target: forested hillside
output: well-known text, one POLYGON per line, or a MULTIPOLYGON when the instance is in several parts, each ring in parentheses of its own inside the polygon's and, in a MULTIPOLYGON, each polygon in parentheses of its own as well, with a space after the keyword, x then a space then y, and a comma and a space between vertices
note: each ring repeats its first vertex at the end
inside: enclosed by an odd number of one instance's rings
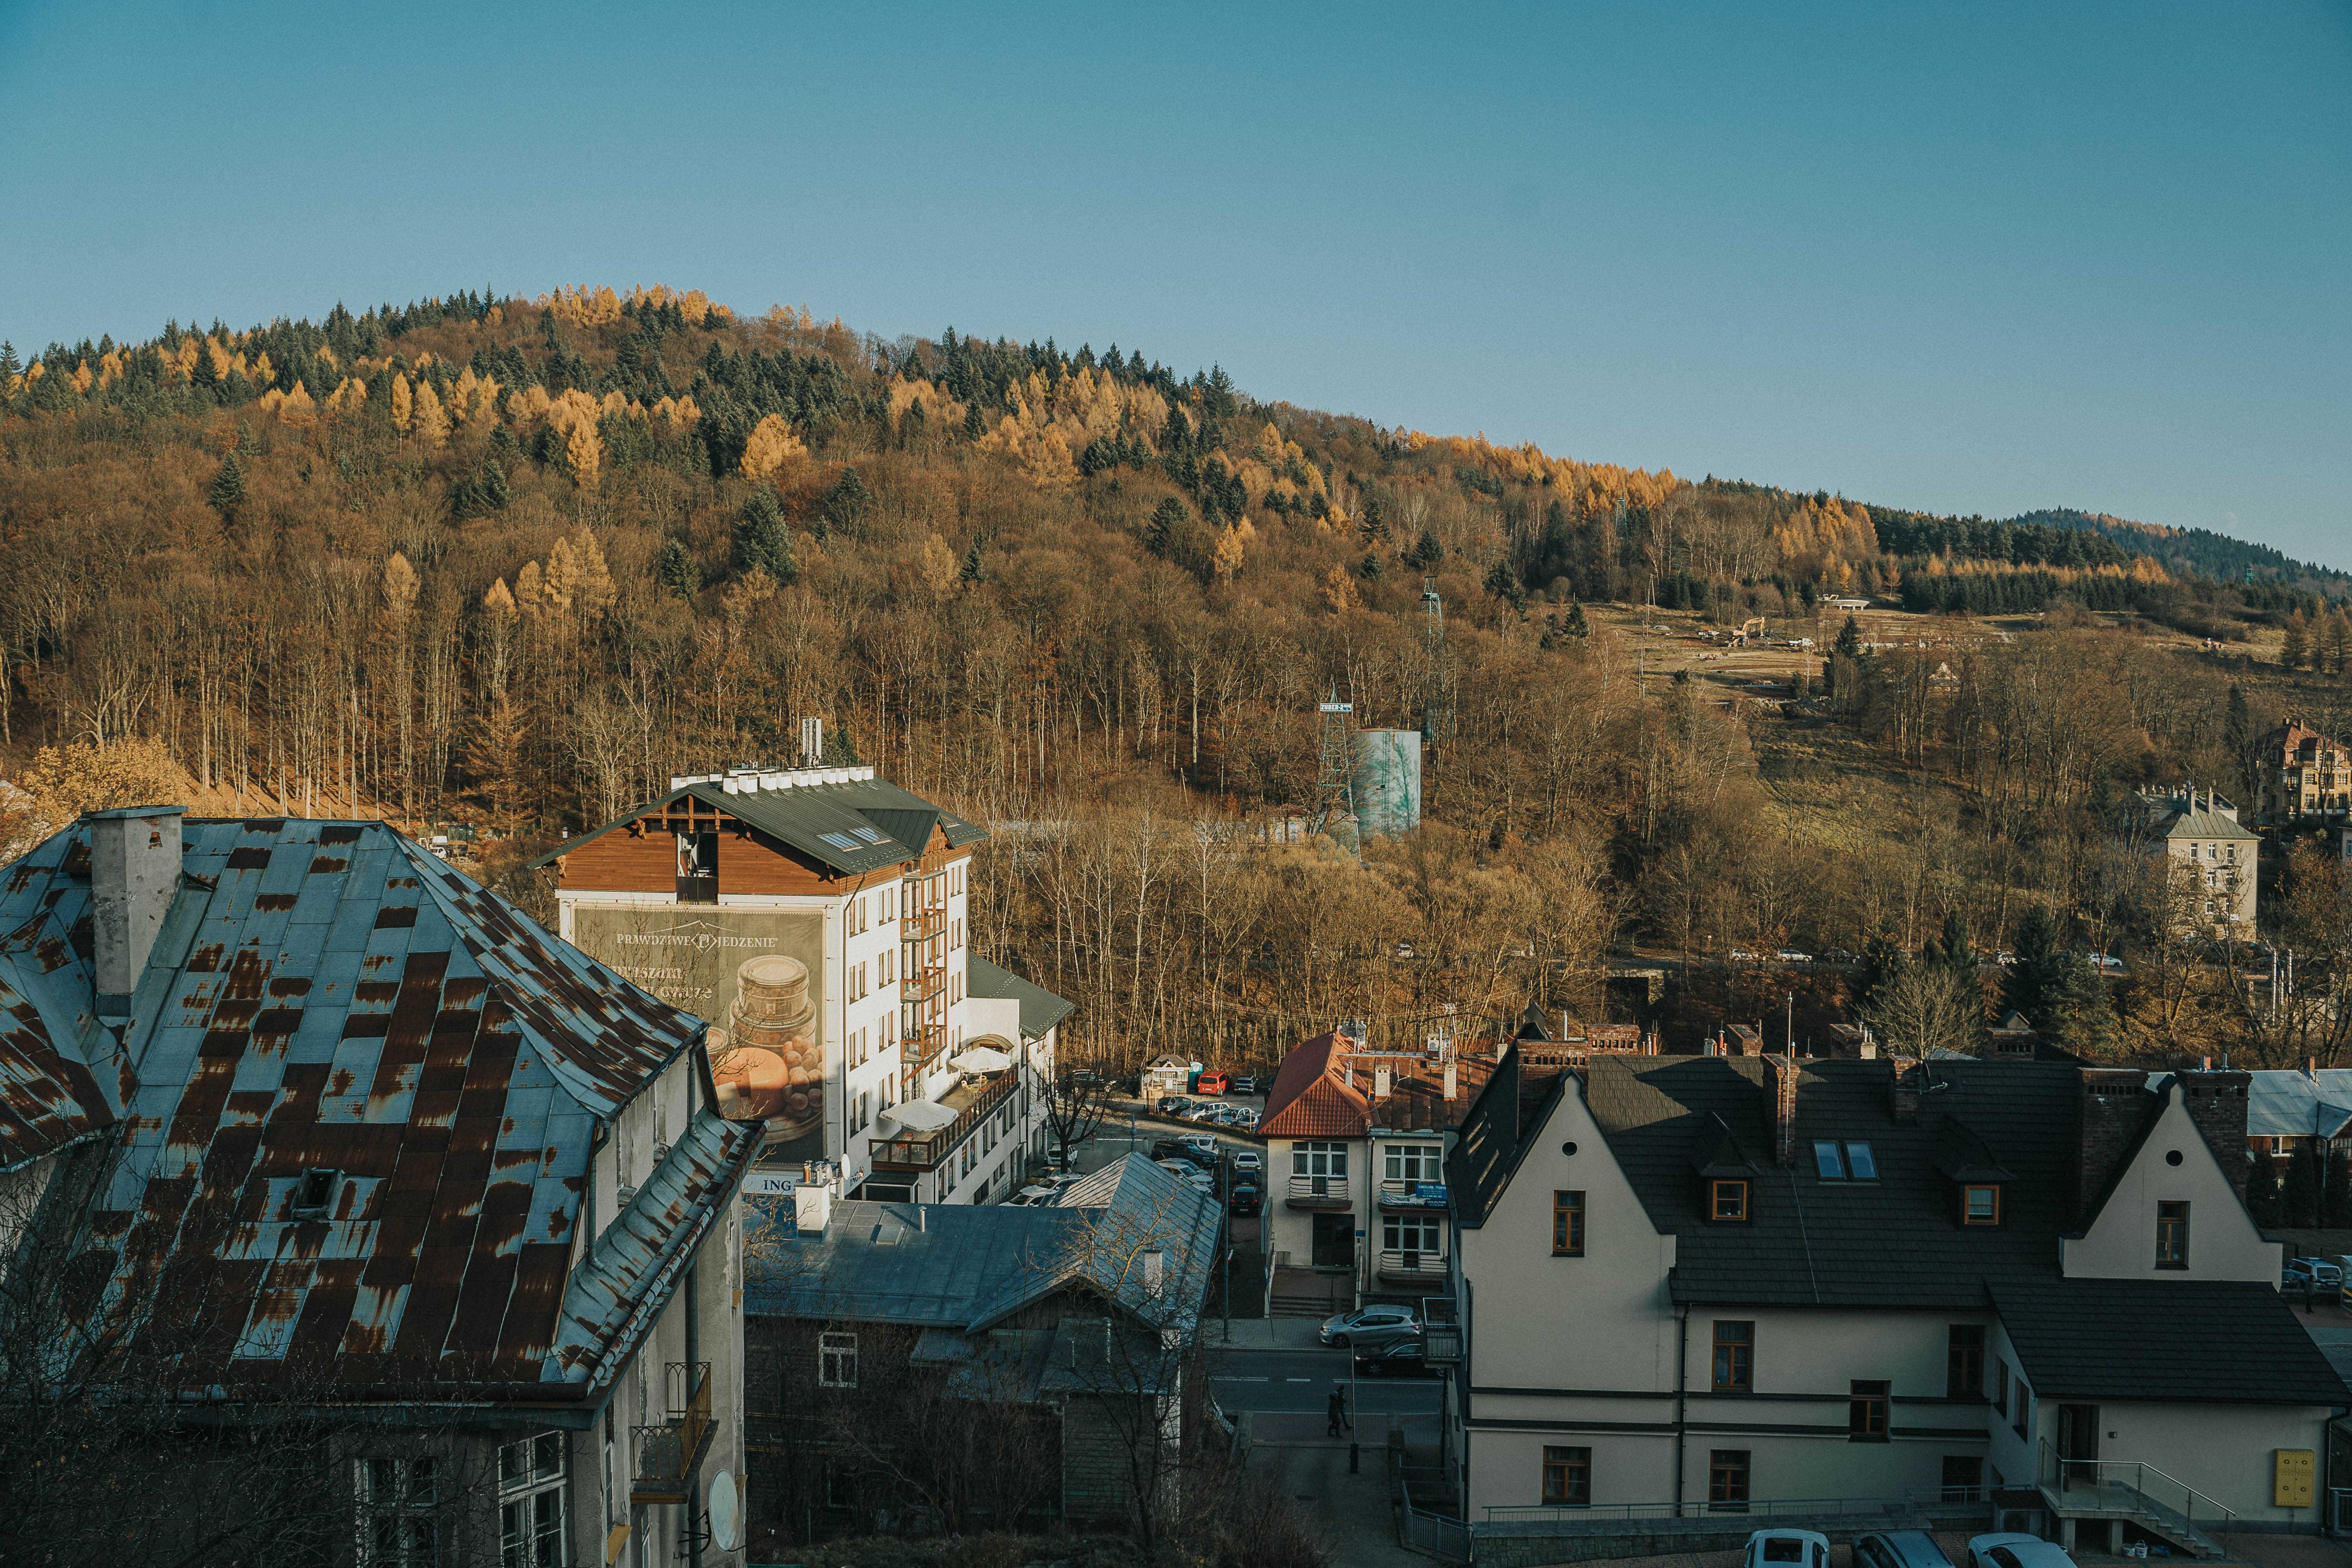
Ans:
MULTIPOLYGON (((1122 1059, 1202 1033, 1272 1052, 1305 1024, 1357 1012, 1409 1034, 1447 1006, 1484 1020, 1536 1002, 1599 1016, 1602 952, 1633 940, 1719 952, 1785 942, 1921 945, 1954 912, 1995 943, 2039 908, 2074 935, 2123 943, 2137 896, 2099 848, 2118 791, 2153 778, 2221 777, 2251 712, 2224 670, 2062 613, 2011 647, 1954 657, 1956 689, 1900 652, 1843 662, 1833 718, 1774 717, 1688 682, 1643 681, 1633 648, 1582 605, 1648 600, 1715 616, 1799 614, 1831 591, 1919 596, 1917 584, 2000 584, 2012 606, 2194 611, 2230 633, 2273 613, 2325 614, 2304 589, 2221 589, 2082 530, 1880 514, 1854 503, 1424 435, 1255 399, 1214 368, 1181 374, 1139 353, 941 336, 884 342, 786 309, 741 317, 694 292, 576 289, 533 300, 476 293, 244 330, 173 326, 147 342, 58 345, 0 378, 0 748, 21 785, 15 832, 179 770, 205 809, 390 816, 419 830, 464 822, 485 834, 484 873, 530 899, 527 855, 665 788, 671 773, 792 756, 805 715, 854 757, 1000 826, 975 885, 980 943, 1080 1000, 1082 1041, 1122 1059), (1259 846, 1253 825, 1313 795, 1318 699, 1336 688, 1362 725, 1419 727, 1433 693, 1452 717, 1428 763, 1429 830, 1357 864, 1320 847, 1259 846), (1828 828, 1792 806, 1770 740, 1796 724, 1853 749, 1837 766, 1901 780, 1828 828), (1444 604, 1445 650, 1433 676, 1424 644, 1423 584, 1444 604)), ((1764 982, 1737 973, 1689 988, 1687 1005, 1749 1011, 1764 982)), ((2178 1019, 2141 1043, 2183 1049, 2178 1019)))

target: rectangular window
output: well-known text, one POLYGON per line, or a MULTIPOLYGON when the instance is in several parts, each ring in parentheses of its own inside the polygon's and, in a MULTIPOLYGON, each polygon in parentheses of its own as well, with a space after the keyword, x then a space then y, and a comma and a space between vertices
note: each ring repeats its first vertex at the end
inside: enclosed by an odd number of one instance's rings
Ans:
POLYGON ((1711 1450, 1709 1459, 1708 1500, 1711 1511, 1744 1513, 1748 1511, 1750 1479, 1750 1450, 1711 1450))
POLYGON ((1987 1495, 1984 1487, 1984 1460, 1978 1456, 1945 1456, 1942 1460, 1942 1500, 1948 1501, 1983 1501, 1987 1495))
POLYGON ((1834 1142, 1822 1141, 1813 1144, 1818 1176, 1826 1180, 1842 1180, 1844 1176, 1844 1169, 1838 1144, 1834 1142))
POLYGON ((857 1384, 857 1338, 855 1332, 836 1331, 821 1331, 819 1338, 819 1386, 834 1388, 855 1388, 857 1384))
POLYGON ((1591 1505, 1591 1449, 1586 1447, 1567 1447, 1545 1446, 1543 1453, 1543 1503, 1552 1506, 1577 1507, 1591 1505))
POLYGON ((1713 1390, 1717 1393, 1752 1393, 1752 1355, 1754 1341, 1754 1323, 1748 1321, 1717 1321, 1713 1326, 1713 1390))
POLYGON ((1553 1256, 1582 1256, 1585 1249, 1585 1194, 1581 1191, 1555 1191, 1553 1256))
POLYGON ((1339 1178, 1344 1180, 1348 1173, 1347 1167, 1348 1145, 1343 1142, 1307 1142, 1295 1144, 1292 1152, 1294 1174, 1339 1178))
POLYGON ((1972 1184, 1965 1187, 1963 1217, 1965 1226, 1997 1226, 2000 1221, 2000 1187, 1996 1184, 1972 1184))
POLYGON ((1978 1325, 1955 1324, 1949 1326, 1948 1341, 1948 1397, 1958 1400, 1978 1400, 1983 1397, 1985 1354, 1985 1329, 1978 1325))
POLYGON ((1851 1441, 1886 1441, 1891 1384, 1885 1380, 1853 1380, 1850 1385, 1849 1419, 1849 1437, 1851 1441))
POLYGON ((1852 1179, 1858 1181, 1875 1181, 1877 1176, 1871 1145, 1865 1142, 1849 1142, 1845 1144, 1846 1164, 1852 1179))
POLYGON ((1391 1252, 1415 1252, 1433 1255, 1439 1250, 1438 1226, 1434 1216, 1407 1215, 1382 1215, 1382 1250, 1391 1252))
POLYGON ((2159 1202, 2158 1205, 2156 1268, 2188 1268, 2189 1203, 2181 1202, 2159 1202))
POLYGON ((502 1568, 563 1568, 569 1560, 566 1548, 564 1504, 568 1446, 562 1433, 551 1432, 500 1446, 499 1488, 502 1568))
POLYGON ((1743 1180, 1716 1180, 1711 1183, 1711 1216, 1717 1221, 1744 1221, 1747 1217, 1748 1184, 1743 1180))
POLYGON ((1384 1152, 1385 1180, 1405 1182, 1434 1182, 1440 1180, 1441 1146, 1436 1144, 1401 1144, 1388 1146, 1384 1152))
POLYGON ((363 1568, 436 1568, 441 1562, 437 1482, 434 1460, 428 1456, 368 1458, 355 1461, 354 1492, 357 1512, 357 1560, 363 1568))

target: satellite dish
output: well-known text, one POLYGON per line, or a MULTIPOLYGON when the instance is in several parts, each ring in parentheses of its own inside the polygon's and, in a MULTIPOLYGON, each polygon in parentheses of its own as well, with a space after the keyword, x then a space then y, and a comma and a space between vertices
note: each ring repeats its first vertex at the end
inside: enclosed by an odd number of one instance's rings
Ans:
POLYGON ((741 1516, 738 1485, 730 1472, 722 1469, 715 1475, 710 1484, 709 1497, 709 1520, 712 1543, 720 1551, 731 1552, 740 1549, 742 1541, 741 1516))

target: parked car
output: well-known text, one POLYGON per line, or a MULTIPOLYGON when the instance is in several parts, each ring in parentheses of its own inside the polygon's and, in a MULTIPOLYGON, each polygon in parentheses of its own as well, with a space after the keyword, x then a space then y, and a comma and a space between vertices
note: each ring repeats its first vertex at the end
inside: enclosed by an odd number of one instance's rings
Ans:
POLYGON ((1259 1152, 1254 1150, 1244 1149, 1233 1152, 1228 1157, 1237 1177, 1255 1178, 1263 1171, 1263 1159, 1259 1152))
POLYGON ((1404 1337, 1418 1337, 1422 1327, 1412 1307, 1384 1304, 1369 1306, 1330 1317, 1321 1324, 1318 1337, 1323 1344, 1337 1348, 1382 1345, 1404 1337))
POLYGON ((1393 1340, 1384 1344, 1357 1348, 1354 1362, 1359 1371, 1370 1375, 1427 1376, 1423 1336, 1417 1331, 1412 1335, 1393 1340))
POLYGON ((1784 1565, 1788 1568, 1829 1568, 1830 1548, 1826 1536, 1815 1531, 1792 1529, 1765 1529, 1751 1533, 1746 1544, 1743 1568, 1769 1568, 1772 1565, 1784 1565))
POLYGON ((2105 973, 2121 972, 2125 967, 2123 962, 2108 953, 2101 952, 2085 952, 2084 956, 2090 961, 2094 967, 2105 973))
POLYGON ((1219 1146, 1213 1135, 1203 1133, 1181 1135, 1177 1142, 1190 1151, 1197 1161, 1205 1163, 1213 1163, 1219 1157, 1219 1146))
POLYGON ((2314 1288, 2323 1290, 2341 1289, 2345 1281, 2345 1272, 2340 1265, 2321 1258, 2306 1257, 2294 1259, 2293 1263, 2307 1272, 2314 1288))
POLYGON ((1005 1200, 1008 1206, 1054 1206, 1058 1194, 1058 1189, 1045 1184, 1032 1184, 1024 1186, 1005 1200))
POLYGON ((1908 1530, 1858 1534, 1853 1544, 1854 1568, 1955 1568, 1950 1560, 1930 1534, 1923 1531, 1908 1530))
POLYGON ((1853 952, 1841 948, 1830 948, 1822 956, 1825 961, 1832 963, 1848 964, 1857 962, 1857 956, 1853 952))
POLYGON ((1237 1179, 1234 1186, 1229 1202, 1230 1212, 1236 1215, 1256 1215, 1262 1211, 1262 1189, 1254 1180, 1237 1179))
POLYGON ((2060 1546, 2026 1533, 1998 1532, 1971 1537, 1968 1543, 1969 1568, 2074 1568, 2072 1557, 2060 1546))
POLYGON ((1777 951, 1775 956, 1779 962, 1794 964, 1810 964, 1812 961, 1811 955, 1797 950, 1784 948, 1777 951))
POLYGON ((2288 1259, 2282 1265, 2282 1294, 2308 1297, 2317 1289, 2315 1273, 2305 1259, 2288 1259))
POLYGON ((1233 1078, 1228 1092, 1234 1095, 1253 1096, 1262 1092, 1259 1081, 1255 1076, 1242 1075, 1233 1078))
POLYGON ((1181 1115, 1191 1108, 1192 1102, 1184 1097, 1176 1095, 1166 1095, 1159 1098, 1155 1106, 1157 1112, 1163 1115, 1181 1115))
POLYGON ((1759 954, 1744 950, 1732 949, 1727 956, 1732 963, 1750 963, 1759 961, 1759 954))
POLYGON ((1155 1163, 1181 1180, 1189 1182, 1193 1175, 1197 1173, 1198 1168, 1186 1160, 1172 1157, 1154 1160, 1155 1163))
POLYGON ((1230 1084, 1230 1077, 1220 1068, 1204 1071, 1194 1082, 1194 1092, 1206 1096, 1220 1096, 1225 1093, 1230 1084))
POLYGON ((1241 1130, 1254 1131, 1258 1127, 1262 1119, 1262 1113, 1255 1107, 1234 1107, 1231 1124, 1241 1130))
POLYGON ((1175 1160, 1196 1165, 1199 1162, 1198 1152, 1186 1142, 1171 1138, 1154 1140, 1148 1149, 1149 1157, 1157 1163, 1175 1160))

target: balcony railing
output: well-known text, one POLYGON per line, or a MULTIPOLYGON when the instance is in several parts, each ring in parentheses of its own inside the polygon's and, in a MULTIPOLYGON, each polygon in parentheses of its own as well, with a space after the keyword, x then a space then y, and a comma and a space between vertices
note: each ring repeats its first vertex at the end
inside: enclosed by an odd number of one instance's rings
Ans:
POLYGON ((943 994, 947 985, 947 965, 943 962, 920 967, 909 966, 904 970, 900 983, 900 999, 903 1005, 914 1006, 943 994))
POLYGON ((1401 1179, 1384 1179, 1380 1184, 1377 1198, 1380 1206, 1386 1209, 1445 1209, 1448 1205, 1447 1191, 1442 1180, 1433 1178, 1428 1180, 1401 1179))
POLYGON ((1315 1210, 1345 1210, 1354 1207, 1349 1177, 1345 1173, 1326 1175, 1293 1174, 1289 1179, 1286 1198, 1286 1205, 1293 1208, 1315 1210))
POLYGON ((710 1366, 708 1362, 667 1364, 667 1419, 661 1424, 633 1426, 636 1461, 631 1489, 631 1504, 688 1503, 694 1500, 694 1479, 712 1434, 710 1366))
POLYGON ((956 1121, 933 1132, 876 1141, 870 1149, 875 1166, 905 1169, 930 1169, 940 1163, 971 1135, 988 1115, 999 1110, 1015 1088, 1015 1073, 1002 1073, 972 1091, 959 1089, 944 1102, 953 1109, 956 1098, 970 1091, 973 1098, 960 1109, 956 1121))
POLYGON ((1445 1257, 1437 1250, 1382 1250, 1378 1254, 1377 1269, 1381 1279, 1402 1283, 1429 1283, 1444 1279, 1447 1273, 1445 1257))
POLYGON ((900 913, 901 937, 902 942, 915 942, 944 934, 948 917, 945 905, 923 907, 908 906, 900 913))
POLYGON ((2062 1456, 2045 1437, 2037 1442, 2037 1481, 2040 1489, 2060 1515, 2124 1517, 2172 1538, 2196 1556, 2217 1556, 2223 1553, 2215 1538, 2236 1520, 2235 1511, 2155 1467, 2138 1461, 2080 1459, 2062 1456))

